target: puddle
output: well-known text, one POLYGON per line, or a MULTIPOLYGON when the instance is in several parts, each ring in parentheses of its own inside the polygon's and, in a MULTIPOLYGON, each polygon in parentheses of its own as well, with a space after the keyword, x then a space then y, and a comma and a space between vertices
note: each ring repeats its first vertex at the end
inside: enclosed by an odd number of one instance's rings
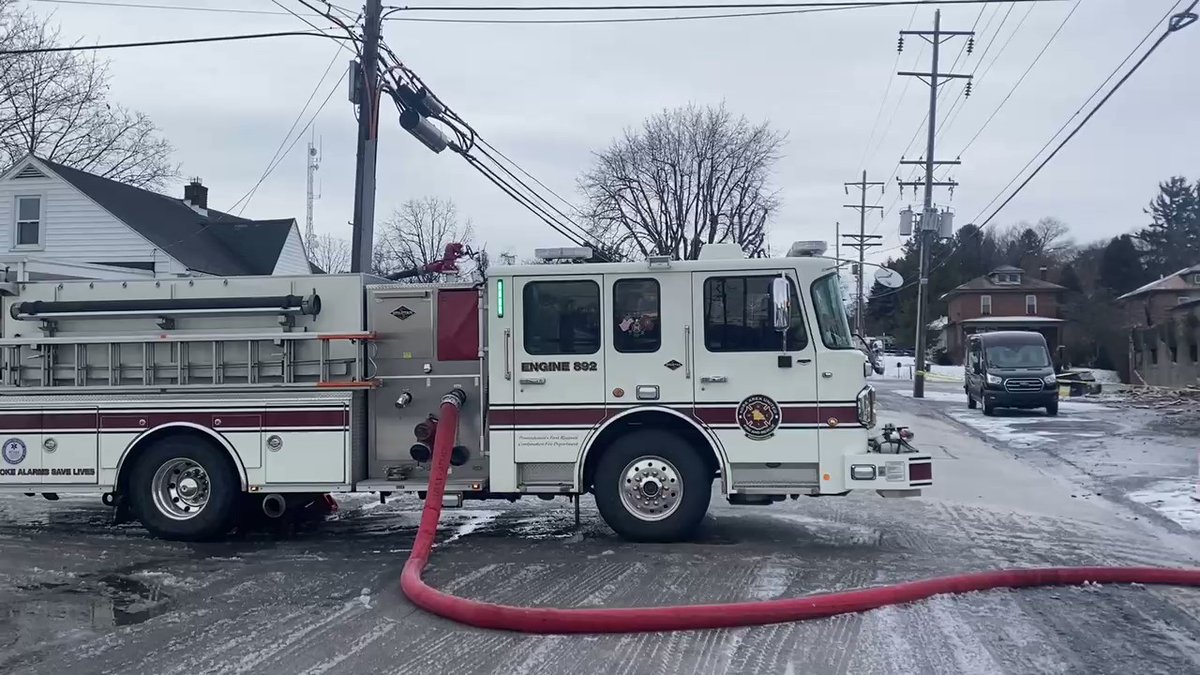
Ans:
POLYGON ((160 585, 141 581, 125 575, 110 574, 102 576, 65 582, 58 581, 20 585, 14 588, 22 592, 22 598, 0 605, 0 660, 24 652, 44 649, 50 645, 86 638, 119 627, 138 624, 166 612, 170 607, 170 598, 160 585))

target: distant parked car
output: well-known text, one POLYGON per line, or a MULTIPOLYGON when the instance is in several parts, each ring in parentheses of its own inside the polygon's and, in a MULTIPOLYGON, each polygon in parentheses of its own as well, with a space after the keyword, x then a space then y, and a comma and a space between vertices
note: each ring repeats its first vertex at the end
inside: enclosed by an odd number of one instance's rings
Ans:
POLYGON ((967 357, 965 364, 964 386, 969 408, 974 409, 979 403, 985 415, 993 415, 996 408, 1002 407, 1026 409, 1044 407, 1050 416, 1058 415, 1058 383, 1050 353, 1044 337, 1039 333, 1028 331, 1002 331, 971 335, 968 340, 967 357))

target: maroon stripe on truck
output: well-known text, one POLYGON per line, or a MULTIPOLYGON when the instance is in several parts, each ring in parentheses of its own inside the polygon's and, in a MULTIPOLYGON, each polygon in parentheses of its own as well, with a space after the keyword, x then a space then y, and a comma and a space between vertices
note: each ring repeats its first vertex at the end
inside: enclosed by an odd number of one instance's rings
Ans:
POLYGON ((593 425, 604 421, 608 416, 604 408, 544 409, 524 408, 520 409, 504 408, 490 408, 489 413, 489 426, 534 426, 557 425, 593 425))
POLYGON ((50 411, 43 413, 27 412, 0 415, 0 431, 49 429, 58 430, 91 430, 116 431, 149 429, 165 424, 182 422, 215 429, 297 428, 346 427, 349 423, 349 412, 344 409, 324 409, 320 410, 268 410, 259 412, 231 411, 173 411, 169 410, 99 414, 95 411, 63 412, 50 411))

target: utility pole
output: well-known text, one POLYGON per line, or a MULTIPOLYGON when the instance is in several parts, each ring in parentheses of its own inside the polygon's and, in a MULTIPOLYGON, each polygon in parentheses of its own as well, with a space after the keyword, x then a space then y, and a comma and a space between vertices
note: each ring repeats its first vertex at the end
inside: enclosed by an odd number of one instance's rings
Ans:
POLYGON ((844 183, 844 190, 848 193, 849 186, 856 186, 860 192, 860 204, 844 204, 845 208, 855 209, 859 212, 860 220, 859 234, 855 235, 851 234, 843 235, 850 239, 852 243, 847 244, 852 248, 857 248, 859 257, 855 319, 856 317, 856 333, 861 337, 864 333, 863 304, 864 292, 864 277, 865 249, 883 245, 877 240, 882 239, 882 235, 866 235, 865 230, 865 220, 867 212, 874 209, 882 210, 883 206, 873 205, 867 205, 866 200, 867 190, 872 187, 878 187, 882 189, 885 184, 881 182, 867 182, 867 172, 863 169, 861 181, 844 183))
MULTIPOLYGON (((937 111, 938 87, 951 79, 970 79, 971 75, 938 72, 940 45, 948 39, 959 36, 969 36, 972 41, 968 43, 968 53, 972 50, 974 31, 943 31, 940 27, 940 10, 935 10, 934 27, 932 31, 901 31, 900 45, 902 49, 904 35, 916 35, 930 43, 932 48, 932 69, 927 73, 900 71, 899 75, 918 77, 929 86, 930 94, 926 153, 923 161, 906 161, 902 159, 902 164, 924 164, 925 168, 923 209, 916 234, 919 238, 920 258, 917 313, 914 385, 913 398, 923 398, 924 392, 926 361, 925 355, 928 294, 928 282, 931 248, 939 228, 939 215, 933 205, 933 188, 937 186, 955 186, 954 181, 940 182, 934 180, 934 167, 943 164, 958 164, 958 160, 943 162, 935 160, 935 139, 937 124, 937 111)), ((917 183, 900 181, 900 188, 917 183)))
POLYGON ((361 59, 355 67, 351 80, 359 85, 353 88, 355 102, 358 106, 358 140, 352 238, 351 273, 366 273, 371 271, 373 245, 379 100, 378 59, 381 28, 382 0, 366 0, 364 10, 364 22, 361 59))
POLYGON ((318 150, 310 138, 307 149, 306 162, 306 224, 304 242, 310 254, 318 249, 319 244, 315 237, 314 230, 314 201, 315 197, 314 184, 315 173, 318 169, 320 159, 318 150))

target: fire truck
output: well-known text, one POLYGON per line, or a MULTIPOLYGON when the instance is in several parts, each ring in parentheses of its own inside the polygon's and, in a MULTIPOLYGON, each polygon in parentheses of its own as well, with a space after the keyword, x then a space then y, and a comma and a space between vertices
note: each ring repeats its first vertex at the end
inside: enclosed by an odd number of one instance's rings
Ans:
POLYGON ((250 513, 278 517, 340 492, 425 493, 439 400, 449 389, 464 395, 446 494, 449 507, 474 499, 594 495, 600 515, 620 536, 639 541, 687 539, 705 515, 715 489, 732 504, 763 505, 800 496, 843 495, 858 487, 889 497, 915 496, 932 483, 932 458, 910 446, 906 429, 876 428, 875 394, 865 380, 872 366, 848 329, 836 261, 823 256, 824 246, 796 245, 786 258, 747 259, 736 245, 710 244, 697 259, 579 264, 587 252, 565 249, 542 252, 557 263, 492 267, 480 283, 414 284, 361 275, 5 282, 0 359, 0 492, 56 497, 63 493, 93 493, 159 537, 186 541, 221 537, 250 513))

